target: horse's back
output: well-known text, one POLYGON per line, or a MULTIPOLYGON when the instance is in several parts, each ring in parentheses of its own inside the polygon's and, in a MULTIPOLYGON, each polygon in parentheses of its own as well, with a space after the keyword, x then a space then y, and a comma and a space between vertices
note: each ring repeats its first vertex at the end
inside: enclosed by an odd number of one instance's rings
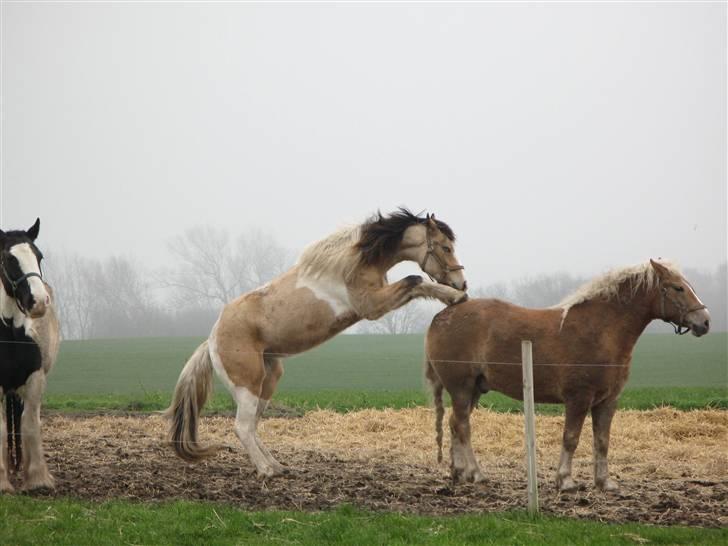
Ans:
POLYGON ((516 355, 520 363, 521 340, 527 339, 538 340, 558 335, 561 311, 556 309, 528 309, 496 299, 471 299, 466 302, 448 307, 435 316, 427 333, 428 347, 437 353, 443 351, 449 354, 455 352, 472 356, 485 356, 489 353, 495 351, 500 355, 503 351, 516 355))
MULTIPOLYGON (((542 347, 557 336, 560 322, 560 309, 528 309, 495 299, 473 299, 463 303, 449 307, 434 317, 426 338, 426 348, 429 361, 452 394, 452 391, 473 384, 482 390, 495 390, 517 399, 522 397, 521 340, 532 340, 535 347, 542 347)), ((560 397, 559 387, 544 380, 541 390, 544 401, 558 402, 560 397)))

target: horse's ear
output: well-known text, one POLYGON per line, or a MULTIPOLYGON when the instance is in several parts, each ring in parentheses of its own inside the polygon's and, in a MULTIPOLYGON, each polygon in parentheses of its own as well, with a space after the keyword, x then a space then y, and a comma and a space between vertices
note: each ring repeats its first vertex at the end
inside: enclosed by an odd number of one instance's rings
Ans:
POLYGON ((668 276, 669 272, 667 268, 663 265, 656 261, 652 259, 650 259, 650 263, 652 267, 660 278, 664 278, 664 277, 668 276))
POLYGON ((429 229, 437 230, 438 228, 437 224, 435 221, 435 217, 434 213, 432 214, 427 214, 427 217, 426 222, 428 226, 429 229))
POLYGON ((37 218, 34 224, 25 232, 32 241, 35 241, 38 236, 39 232, 40 224, 40 220, 41 219, 37 218))

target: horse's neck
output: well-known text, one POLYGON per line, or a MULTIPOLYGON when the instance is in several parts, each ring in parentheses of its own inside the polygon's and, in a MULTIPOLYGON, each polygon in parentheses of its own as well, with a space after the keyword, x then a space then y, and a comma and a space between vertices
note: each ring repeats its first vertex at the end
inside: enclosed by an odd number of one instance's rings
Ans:
POLYGON ((617 337, 627 343, 629 348, 633 347, 650 322, 655 318, 653 309, 654 303, 654 294, 641 290, 632 296, 627 289, 620 290, 619 298, 610 301, 594 300, 587 302, 582 311, 585 315, 583 320, 588 320, 586 313, 595 320, 602 331, 610 331, 615 333, 617 337))

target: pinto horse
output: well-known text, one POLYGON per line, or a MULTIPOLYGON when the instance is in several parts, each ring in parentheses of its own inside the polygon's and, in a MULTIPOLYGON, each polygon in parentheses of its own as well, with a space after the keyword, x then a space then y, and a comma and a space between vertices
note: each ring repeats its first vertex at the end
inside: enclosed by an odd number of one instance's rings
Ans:
POLYGON ((651 261, 647 263, 613 271, 586 284, 555 307, 547 309, 527 309, 494 299, 474 299, 460 305, 447 308, 435 316, 427 333, 425 374, 434 390, 438 460, 442 460, 443 387, 453 400, 450 421, 451 441, 451 472, 453 478, 477 482, 484 479, 471 447, 470 415, 481 395, 492 389, 522 401, 521 340, 532 340, 534 395, 535 402, 565 404, 565 419, 561 456, 556 478, 557 487, 562 491, 574 490, 577 486, 571 475, 573 455, 578 443, 585 416, 590 410, 592 415, 595 486, 604 490, 616 490, 618 485, 608 476, 607 459, 611 422, 617 406, 617 400, 628 377, 633 349, 642 332, 654 318, 672 323, 677 334, 691 331, 696 336, 707 334, 710 324, 710 314, 691 286, 675 266, 651 261))
POLYGON ((262 287, 242 295, 224 307, 208 339, 198 347, 185 366, 177 383, 172 403, 166 412, 172 419, 169 437, 176 452, 184 460, 195 461, 213 453, 216 449, 201 447, 197 440, 198 416, 211 388, 213 369, 232 395, 237 405, 235 432, 261 476, 273 476, 287 470, 271 454, 256 433, 257 424, 270 399, 283 372, 281 358, 307 350, 327 340, 362 319, 374 320, 416 298, 435 298, 449 305, 466 300, 466 280, 454 252, 455 234, 447 224, 430 215, 423 218, 402 208, 388 216, 377 215, 357 226, 343 229, 308 247, 302 254, 294 267, 262 287), (424 282, 421 276, 412 275, 392 284, 387 283, 386 272, 401 261, 413 261, 436 282, 424 282))
POLYGON ((55 482, 48 470, 42 447, 40 425, 40 406, 46 383, 46 376, 55 362, 60 344, 59 326, 53 303, 52 289, 43 281, 40 265, 43 256, 35 244, 40 224, 39 218, 28 231, 0 231, 0 337, 0 397, 5 396, 8 422, 6 427, 5 414, 0 406, 0 492, 14 491, 8 477, 8 454, 13 469, 17 470, 21 464, 25 474, 25 489, 52 488, 55 482))

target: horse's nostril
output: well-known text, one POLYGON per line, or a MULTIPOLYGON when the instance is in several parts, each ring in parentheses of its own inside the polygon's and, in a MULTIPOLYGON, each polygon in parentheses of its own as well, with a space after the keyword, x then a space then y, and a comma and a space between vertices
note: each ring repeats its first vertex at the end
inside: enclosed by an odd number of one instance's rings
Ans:
POLYGON ((707 318, 704 323, 704 326, 707 328, 705 329, 709 328, 709 321, 707 318))
POLYGON ((464 281, 463 284, 462 290, 465 291, 467 290, 467 281, 464 281))

